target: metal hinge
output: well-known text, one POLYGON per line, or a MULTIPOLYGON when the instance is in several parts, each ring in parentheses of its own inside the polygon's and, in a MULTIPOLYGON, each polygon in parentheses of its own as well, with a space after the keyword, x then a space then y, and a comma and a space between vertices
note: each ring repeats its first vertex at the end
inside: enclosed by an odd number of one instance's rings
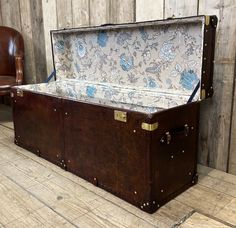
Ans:
POLYGON ((114 119, 118 121, 125 122, 127 122, 127 112, 120 111, 116 110, 114 110, 114 119))
POLYGON ((23 97, 23 90, 17 89, 17 96, 22 97, 23 97))
POLYGON ((144 123, 144 121, 141 125, 141 128, 144 130, 149 131, 153 131, 157 129, 158 127, 158 122, 150 124, 148 123, 144 123))

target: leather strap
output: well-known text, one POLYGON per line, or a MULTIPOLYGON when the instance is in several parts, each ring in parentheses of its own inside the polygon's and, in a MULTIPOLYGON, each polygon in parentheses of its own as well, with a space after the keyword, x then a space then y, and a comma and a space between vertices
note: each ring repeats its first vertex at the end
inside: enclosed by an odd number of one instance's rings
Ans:
POLYGON ((198 90, 200 87, 200 81, 199 81, 192 93, 187 102, 187 103, 191 103, 198 90))

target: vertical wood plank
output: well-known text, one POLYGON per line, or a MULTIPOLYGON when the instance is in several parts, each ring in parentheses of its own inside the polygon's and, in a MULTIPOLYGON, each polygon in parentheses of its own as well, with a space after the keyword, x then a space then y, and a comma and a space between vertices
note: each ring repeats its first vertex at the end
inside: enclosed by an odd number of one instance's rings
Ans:
POLYGON ((0 2, 0 25, 2 25, 2 13, 1 4, 1 0, 0 2))
MULTIPOLYGON (((236 2, 233 0, 225 0, 209 1, 199 0, 199 14, 214 14, 218 16, 219 22, 217 30, 217 34, 215 59, 214 80, 214 94, 213 98, 202 103, 201 107, 200 128, 200 149, 199 160, 201 163, 227 172, 229 152, 230 130, 231 120, 232 98, 234 79, 235 52, 236 46, 235 38, 236 36, 236 17, 232 16, 236 10, 236 2)), ((232 157, 235 152, 235 150, 232 146, 232 157)), ((233 134, 232 140, 235 136, 233 134)))
POLYGON ((58 28, 63 28, 72 27, 72 20, 73 22, 72 15, 72 0, 57 0, 57 16, 58 28))
POLYGON ((34 53, 34 49, 32 39, 32 32, 33 34, 31 23, 31 16, 30 1, 32 0, 21 0, 20 3, 21 20, 22 24, 22 33, 24 41, 25 51, 25 57, 24 55, 25 64, 24 66, 25 70, 24 79, 26 83, 35 83, 36 81, 36 72, 35 65, 34 60, 35 62, 34 53))
POLYGON ((1 0, 1 4, 2 20, 3 25, 11 27, 19 31, 21 31, 21 22, 19 5, 19 1, 17 0, 10 0, 12 1, 6 0, 1 0))
POLYGON ((72 7, 73 23, 73 27, 85 26, 89 25, 89 0, 72 0, 72 7))
POLYGON ((136 0, 136 21, 142 21, 158 19, 163 19, 164 17, 164 0, 154 0, 156 1, 150 0, 136 0))
POLYGON ((90 0, 90 25, 99 25, 107 23, 109 23, 109 15, 110 1, 106 0, 90 0))
POLYGON ((34 58, 36 73, 36 82, 43 82, 46 80, 47 76, 46 66, 45 47, 44 33, 43 20, 42 5, 42 1, 34 0, 30 0, 31 6, 31 13, 32 33, 32 40, 34 48, 34 54, 35 60, 34 58))
POLYGON ((50 30, 57 29, 57 25, 56 0, 49 0, 51 1, 46 0, 42 0, 43 18, 44 34, 45 46, 45 50, 47 69, 47 75, 51 75, 49 74, 53 71, 53 67, 52 52, 51 45, 50 30))
POLYGON ((110 4, 110 22, 112 23, 116 23, 133 22, 135 19, 135 4, 134 0, 111 0, 110 4))
POLYGON ((180 0, 182 1, 176 0, 165 0, 165 7, 164 11, 165 15, 165 18, 172 17, 180 17, 193 16, 197 15, 198 11, 198 0, 191 0, 193 1, 185 0, 180 0))

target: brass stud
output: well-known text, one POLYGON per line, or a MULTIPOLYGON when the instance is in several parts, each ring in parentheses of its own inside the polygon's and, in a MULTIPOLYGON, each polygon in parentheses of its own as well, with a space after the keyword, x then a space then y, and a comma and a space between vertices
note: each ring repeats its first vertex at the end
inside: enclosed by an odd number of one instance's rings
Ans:
POLYGON ((203 74, 205 74, 205 71, 203 71, 203 74))
POLYGON ((173 157, 175 156, 171 155, 171 159, 175 158, 173 157))
POLYGON ((16 136, 19 138, 20 138, 20 136, 16 136))
POLYGON ((144 206, 146 206, 145 202, 143 205, 144 206))
POLYGON ((194 130, 194 127, 192 125, 191 130, 194 130))
POLYGON ((57 153, 56 157, 58 158, 59 156, 57 153))
POLYGON ((137 195, 137 191, 134 191, 134 194, 137 195))
POLYGON ((204 57, 204 60, 206 60, 206 57, 204 57))
POLYGON ((56 112, 57 111, 55 107, 54 111, 56 112))
POLYGON ((161 189, 161 193, 165 192, 163 191, 165 190, 161 189))
POLYGON ((72 161, 68 160, 68 164, 69 163, 72 161))
POLYGON ((159 208, 160 206, 158 203, 157 207, 159 208))
POLYGON ((66 113, 65 111, 65 115, 68 115, 67 111, 66 113))
POLYGON ((143 209, 143 206, 141 206, 141 209, 143 209))
POLYGON ((185 153, 185 150, 182 150, 182 153, 185 153))
POLYGON ((189 171, 189 175, 192 175, 191 171, 190 173, 189 171))
POLYGON ((134 128, 133 132, 136 133, 136 130, 134 128))
POLYGON ((207 43, 205 43, 205 46, 207 46, 207 43))
POLYGON ((147 206, 149 205, 148 201, 147 204, 146 202, 147 206))
POLYGON ((193 184, 196 182, 192 181, 192 185, 193 184))
POLYGON ((153 205, 154 204, 157 202, 153 201, 153 205))

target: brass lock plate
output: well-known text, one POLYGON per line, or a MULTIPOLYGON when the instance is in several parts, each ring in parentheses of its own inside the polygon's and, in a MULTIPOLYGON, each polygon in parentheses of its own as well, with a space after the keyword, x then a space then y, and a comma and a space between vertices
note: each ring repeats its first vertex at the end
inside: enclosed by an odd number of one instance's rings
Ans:
POLYGON ((114 119, 118 121, 125 122, 127 122, 127 112, 120 111, 116 110, 114 110, 114 119))
POLYGON ((23 90, 19 90, 18 88, 17 92, 17 96, 22 97, 23 97, 23 90))

